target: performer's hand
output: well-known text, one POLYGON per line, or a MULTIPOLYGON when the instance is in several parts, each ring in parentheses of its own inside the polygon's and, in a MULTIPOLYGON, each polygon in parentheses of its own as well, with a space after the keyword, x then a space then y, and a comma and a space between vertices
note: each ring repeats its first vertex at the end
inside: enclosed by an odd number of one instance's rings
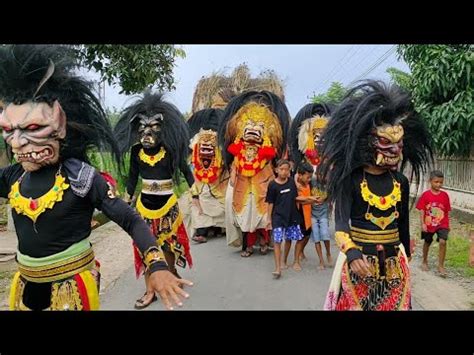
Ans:
POLYGON ((323 199, 321 197, 317 196, 315 196, 314 199, 317 204, 321 204, 323 201, 323 199))
POLYGON ((351 270, 359 276, 362 277, 370 276, 370 265, 365 255, 364 254, 362 259, 356 259, 351 262, 350 265, 351 270))
POLYGON ((298 181, 298 173, 296 173, 294 177, 294 181, 297 188, 297 190, 302 190, 303 188, 303 187, 298 181))
POLYGON ((195 206, 198 210, 198 214, 201 215, 203 214, 203 210, 201 205, 200 202, 199 198, 193 198, 193 202, 195 206))
POLYGON ((427 228, 426 224, 423 223, 422 226, 422 230, 423 232, 427 232, 427 228))
POLYGON ((125 192, 123 197, 122 200, 126 203, 130 205, 131 205, 132 201, 132 196, 131 196, 126 192, 125 192))
POLYGON ((186 298, 190 295, 180 288, 180 285, 185 285, 192 286, 193 284, 192 282, 184 279, 179 279, 175 277, 172 273, 166 270, 162 270, 160 271, 156 271, 151 274, 149 278, 149 284, 151 289, 156 293, 158 293, 165 307, 170 310, 173 310, 172 303, 173 302, 180 307, 184 306, 182 302, 178 295, 186 298))

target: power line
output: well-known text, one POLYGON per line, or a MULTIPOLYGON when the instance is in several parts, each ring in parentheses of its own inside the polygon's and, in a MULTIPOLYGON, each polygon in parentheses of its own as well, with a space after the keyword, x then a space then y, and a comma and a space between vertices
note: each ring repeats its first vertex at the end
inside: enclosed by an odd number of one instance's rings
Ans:
POLYGON ((357 81, 365 77, 369 74, 379 66, 388 58, 389 58, 392 53, 396 51, 396 47, 394 44, 390 49, 386 51, 383 55, 376 60, 376 62, 371 65, 366 71, 351 82, 349 83, 349 87, 357 81))
POLYGON ((330 73, 326 75, 325 79, 322 80, 322 84, 321 84, 316 88, 315 92, 319 91, 319 89, 325 85, 327 81, 332 75, 338 67, 342 62, 348 55, 355 46, 356 45, 352 45, 344 55, 333 68, 330 72, 330 73))
MULTIPOLYGON (((362 53, 364 52, 360 52, 362 55, 362 59, 352 68, 351 67, 351 71, 355 68, 360 66, 360 64, 364 62, 368 57, 374 53, 377 48, 380 48, 376 45, 372 48, 369 47, 363 54, 362 53)), ((332 71, 325 81, 318 87, 316 91, 317 91, 323 87, 328 83, 332 81, 335 81, 336 75, 340 73, 341 69, 344 67, 340 66, 339 67, 339 71, 335 73, 334 69, 338 67, 336 66, 332 71), (334 73, 334 75, 330 74, 334 73)), ((344 64, 347 64, 353 58, 356 53, 356 51, 355 51, 352 56, 349 57, 344 64)), ((361 50, 368 47, 360 46, 358 46, 357 50, 358 49, 360 48, 361 50)), ((346 79, 347 75, 343 77, 346 79)), ((342 61, 338 62, 341 63, 342 61)))
MULTIPOLYGON (((356 71, 356 69, 360 67, 361 64, 367 62, 367 59, 372 56, 375 51, 379 48, 381 48, 377 45, 375 45, 370 52, 366 52, 366 54, 357 64, 352 67, 351 68, 352 73, 356 71)), ((346 76, 340 81, 344 82, 347 81, 348 76, 346 76)))
MULTIPOLYGON (((382 55, 375 60, 375 62, 368 66, 371 67, 381 59, 379 58, 382 58, 387 52, 385 51, 382 55)), ((343 82, 349 82, 348 86, 349 86, 355 81, 357 81, 357 79, 355 80, 348 80, 348 77, 344 77, 345 81, 343 82)), ((355 66, 357 67, 361 66, 359 65, 355 66)), ((360 62, 359 63, 359 64, 363 62, 362 61, 360 62)), ((374 52, 373 50, 372 53, 374 52)), ((360 74, 359 77, 361 76, 360 74)), ((379 46, 378 48, 380 48, 379 46)), ((367 69, 366 70, 367 72, 367 69)))
POLYGON ((397 61, 396 57, 394 57, 392 56, 391 60, 387 62, 388 63, 384 66, 380 66, 375 73, 373 73, 372 77, 375 78, 380 78, 384 75, 388 75, 390 78, 390 76, 387 71, 388 68, 397 66, 396 65, 397 61))
POLYGON ((358 46, 352 55, 350 57, 349 56, 345 62, 340 64, 337 71, 336 71, 332 77, 331 76, 327 78, 327 79, 323 84, 323 86, 332 82, 337 81, 334 79, 338 76, 337 75, 341 73, 341 69, 342 70, 347 74, 345 67, 358 52, 360 48, 361 51, 364 47, 362 46, 358 46))

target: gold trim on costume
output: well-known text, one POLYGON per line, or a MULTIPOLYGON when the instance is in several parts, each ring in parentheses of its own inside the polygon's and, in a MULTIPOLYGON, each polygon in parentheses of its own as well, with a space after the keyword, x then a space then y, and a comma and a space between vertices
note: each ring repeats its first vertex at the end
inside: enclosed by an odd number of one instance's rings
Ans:
POLYGON ((141 195, 139 196, 137 200, 136 207, 141 216, 148 219, 154 220, 162 217, 176 204, 178 200, 176 195, 174 194, 170 196, 170 197, 164 206, 157 210, 151 210, 146 208, 141 201, 141 195))
POLYGON ((385 260, 385 278, 391 287, 398 287, 405 277, 400 263, 399 252, 398 255, 393 257, 387 258, 385 260))
POLYGON ((161 147, 161 148, 158 153, 152 156, 147 155, 144 151, 143 148, 139 151, 139 156, 140 160, 153 167, 155 165, 161 160, 163 159, 166 153, 165 147, 161 147))
POLYGON ((381 234, 386 235, 384 234, 394 233, 398 232, 398 229, 391 229, 383 231, 377 231, 364 229, 352 226, 351 227, 351 231, 359 232, 368 235, 377 235, 381 234))
POLYGON ((159 233, 159 236, 157 240, 157 244, 161 247, 164 243, 167 240, 174 235, 176 235, 179 227, 183 221, 180 213, 177 218, 173 223, 169 232, 161 233, 159 233))
POLYGON ((18 269, 22 277, 28 281, 39 283, 58 281, 74 275, 91 268, 94 263, 94 254, 92 248, 74 257, 49 265, 38 267, 28 267, 19 263, 18 269))
POLYGON ((359 248, 353 241, 348 233, 340 231, 336 231, 335 235, 335 239, 336 243, 342 252, 345 253, 350 249, 355 248, 359 248))
POLYGON ((50 310, 82 310, 83 306, 81 298, 78 289, 77 283, 74 279, 70 279, 63 282, 53 283, 52 287, 51 302, 50 310))
POLYGON ((56 176, 53 187, 43 195, 35 199, 25 197, 20 194, 20 186, 21 178, 12 185, 11 190, 8 196, 11 207, 15 209, 16 213, 25 215, 35 223, 38 217, 47 209, 52 209, 56 202, 62 201, 64 191, 69 188, 69 184, 65 183, 66 180, 59 172, 56 176))
POLYGON ((365 230, 351 227, 351 236, 353 240, 357 242, 370 243, 390 243, 399 241, 399 233, 397 229, 387 230, 389 231, 377 231, 375 234, 374 231, 365 230))
POLYGON ((153 193, 157 192, 172 191, 174 185, 172 180, 171 179, 163 180, 147 180, 143 179, 142 182, 142 192, 149 192, 153 193))
POLYGON ((401 201, 401 191, 400 184, 394 178, 393 182, 394 186, 392 191, 388 195, 384 196, 379 196, 375 194, 369 189, 368 184, 366 179, 364 178, 360 184, 361 190, 361 194, 365 202, 369 203, 369 205, 374 206, 379 209, 383 211, 387 210, 392 207, 396 205, 396 203, 401 201))
POLYGON ((151 247, 144 253, 145 257, 143 259, 144 265, 145 263, 147 270, 153 263, 161 261, 165 261, 164 255, 163 252, 156 247, 151 247))
POLYGON ((375 217, 372 213, 368 212, 365 214, 365 218, 383 230, 389 225, 396 219, 400 216, 398 211, 394 211, 387 217, 375 217))

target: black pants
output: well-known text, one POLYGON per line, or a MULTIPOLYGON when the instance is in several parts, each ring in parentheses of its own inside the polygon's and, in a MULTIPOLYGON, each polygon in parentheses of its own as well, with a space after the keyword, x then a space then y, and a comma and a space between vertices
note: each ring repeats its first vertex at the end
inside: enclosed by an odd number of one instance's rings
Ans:
POLYGON ((196 235, 201 236, 206 236, 209 229, 209 227, 204 227, 206 228, 197 228, 196 231, 196 235))

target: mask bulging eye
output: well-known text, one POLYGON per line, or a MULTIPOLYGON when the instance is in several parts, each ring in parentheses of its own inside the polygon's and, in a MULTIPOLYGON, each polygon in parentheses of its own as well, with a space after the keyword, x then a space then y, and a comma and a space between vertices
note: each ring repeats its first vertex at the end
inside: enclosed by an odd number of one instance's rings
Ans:
POLYGON ((35 131, 42 128, 42 126, 35 124, 31 124, 27 126, 26 129, 26 130, 31 131, 35 131))

